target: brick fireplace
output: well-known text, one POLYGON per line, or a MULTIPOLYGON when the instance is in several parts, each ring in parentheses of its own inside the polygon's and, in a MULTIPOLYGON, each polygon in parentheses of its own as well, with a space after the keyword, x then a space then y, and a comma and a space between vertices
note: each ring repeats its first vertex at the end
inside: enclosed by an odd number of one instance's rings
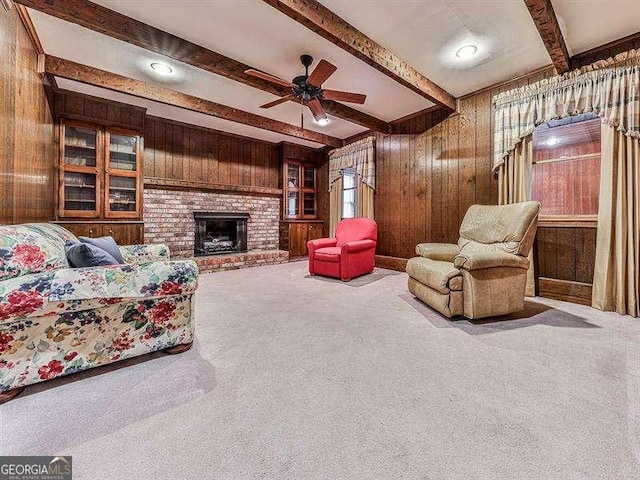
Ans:
POLYGON ((173 258, 194 258, 196 223, 194 214, 198 212, 215 212, 221 214, 235 214, 239 212, 246 214, 246 231, 247 253, 231 253, 220 255, 195 257, 202 271, 211 271, 287 261, 289 253, 278 250, 280 207, 280 196, 273 196, 190 190, 178 190, 146 187, 144 194, 144 211, 145 243, 166 243, 169 247, 173 258))

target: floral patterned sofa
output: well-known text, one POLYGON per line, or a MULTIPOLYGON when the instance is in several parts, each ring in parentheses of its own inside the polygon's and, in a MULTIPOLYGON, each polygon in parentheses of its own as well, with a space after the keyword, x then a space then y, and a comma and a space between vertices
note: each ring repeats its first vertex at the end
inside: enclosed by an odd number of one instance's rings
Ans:
POLYGON ((193 295, 197 287, 198 269, 193 261, 169 261, 169 251, 165 245, 143 245, 119 247, 127 264, 103 267, 69 269, 64 247, 67 241, 79 241, 72 233, 55 224, 0 225, 0 403, 14 397, 27 385, 154 351, 168 349, 172 354, 189 348, 194 334, 193 295))

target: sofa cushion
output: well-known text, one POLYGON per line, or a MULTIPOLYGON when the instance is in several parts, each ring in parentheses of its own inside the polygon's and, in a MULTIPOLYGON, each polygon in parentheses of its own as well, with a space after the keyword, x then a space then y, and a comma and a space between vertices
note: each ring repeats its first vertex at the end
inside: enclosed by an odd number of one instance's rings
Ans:
POLYGON ((68 260, 72 268, 94 267, 98 266, 117 265, 120 263, 111 255, 106 251, 94 245, 83 243, 68 243, 65 247, 68 260))
POLYGON ((10 323, 16 319, 60 314, 87 310, 117 303, 130 299, 141 299, 193 294, 197 287, 197 265, 192 261, 176 261, 151 263, 140 265, 118 265, 102 267, 67 269, 32 274, 0 281, 0 323, 10 323))
POLYGON ((341 251, 342 251, 341 247, 325 247, 316 250, 314 255, 315 260, 334 263, 339 263, 340 259, 341 251))
POLYGON ((70 232, 61 227, 54 224, 25 224, 21 225, 10 225, 0 226, 0 281, 24 275, 69 267, 64 246, 67 241, 78 242, 77 238, 70 232))
POLYGON ((92 245, 106 252, 115 259, 118 263, 122 264, 125 263, 123 256, 118 246, 113 237, 109 236, 100 237, 96 238, 86 237, 79 237, 80 242, 87 244, 92 245))
POLYGON ((139 264, 150 263, 160 261, 170 261, 170 252, 168 246, 164 244, 145 244, 143 245, 133 245, 119 246, 119 249, 123 257, 124 261, 123 263, 134 264, 139 264))
POLYGON ((423 284, 443 294, 447 294, 451 291, 462 291, 463 285, 461 273, 452 263, 443 261, 438 261, 420 257, 416 257, 411 259, 407 262, 406 271, 408 275, 423 284))

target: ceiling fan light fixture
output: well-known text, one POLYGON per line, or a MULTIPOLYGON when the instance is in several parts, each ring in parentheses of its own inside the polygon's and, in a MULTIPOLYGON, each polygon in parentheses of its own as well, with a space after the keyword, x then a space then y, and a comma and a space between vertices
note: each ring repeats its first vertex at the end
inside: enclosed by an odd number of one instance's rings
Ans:
POLYGON ((478 49, 479 48, 475 45, 466 45, 459 48, 456 52, 456 57, 463 59, 465 59, 469 58, 473 56, 477 53, 478 49))
POLYGON ((159 62, 154 62, 150 64, 150 68, 160 75, 170 75, 173 71, 173 70, 169 65, 159 62))
POLYGON ((317 123, 321 126, 327 126, 330 122, 328 118, 321 118, 317 120, 317 123))

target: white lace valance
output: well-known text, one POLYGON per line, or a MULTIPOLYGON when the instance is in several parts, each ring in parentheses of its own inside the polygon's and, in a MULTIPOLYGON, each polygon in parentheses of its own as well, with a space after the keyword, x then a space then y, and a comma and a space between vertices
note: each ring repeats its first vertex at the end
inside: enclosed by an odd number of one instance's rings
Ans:
POLYGON ((329 189, 330 191, 335 181, 341 177, 343 169, 354 169, 359 176, 362 182, 375 190, 375 137, 368 137, 341 148, 333 150, 329 153, 329 189))
POLYGON ((597 114, 606 122, 631 137, 640 138, 640 49, 623 53, 605 61, 601 61, 571 72, 498 94, 493 99, 495 110, 494 151, 494 169, 501 165, 522 139, 533 132, 537 125, 551 120, 589 112, 597 114))

